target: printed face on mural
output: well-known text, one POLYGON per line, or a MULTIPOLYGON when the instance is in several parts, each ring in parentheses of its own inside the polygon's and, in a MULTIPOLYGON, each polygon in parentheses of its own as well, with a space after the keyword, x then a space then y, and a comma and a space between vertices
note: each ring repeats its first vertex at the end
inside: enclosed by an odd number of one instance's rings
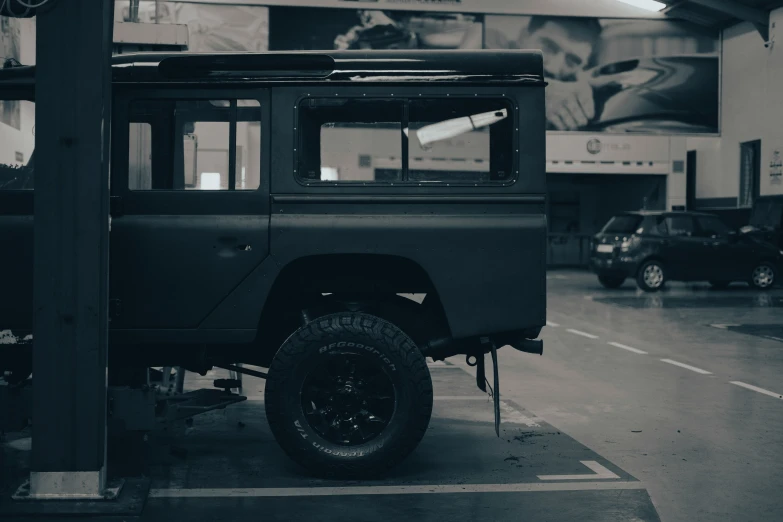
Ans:
POLYGON ((595 20, 587 19, 579 20, 565 19, 543 19, 533 18, 527 29, 527 35, 522 35, 520 48, 539 49, 543 51, 545 73, 548 78, 564 81, 576 81, 579 75, 588 65, 600 37, 601 27, 595 20))

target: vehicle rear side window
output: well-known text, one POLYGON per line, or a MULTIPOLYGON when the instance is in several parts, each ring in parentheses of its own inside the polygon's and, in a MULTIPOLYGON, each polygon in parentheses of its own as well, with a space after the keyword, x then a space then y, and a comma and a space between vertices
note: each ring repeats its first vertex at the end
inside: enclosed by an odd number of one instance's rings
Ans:
POLYGON ((34 151, 35 139, 34 135, 35 113, 35 105, 33 101, 14 99, 0 99, 0 190, 32 190, 34 186, 34 151))
POLYGON ((697 216, 696 219, 699 225, 699 235, 706 237, 720 237, 728 235, 730 230, 717 216, 697 216))
POLYGON ((668 231, 668 235, 674 237, 689 237, 693 235, 694 231, 694 226, 693 219, 689 216, 668 216, 666 219, 666 226, 668 231))
POLYGON ((513 179, 512 173, 514 152, 512 106, 503 99, 441 99, 435 98, 421 99, 311 98, 299 104, 299 143, 297 151, 297 177, 304 182, 418 183, 461 183, 472 184, 509 181, 513 179))
POLYGON ((131 190, 254 190, 260 186, 261 110, 258 100, 139 100, 132 103, 130 107, 128 185, 131 190))
POLYGON ((638 229, 642 221, 642 216, 626 215, 612 217, 601 232, 603 233, 616 234, 632 234, 638 229))

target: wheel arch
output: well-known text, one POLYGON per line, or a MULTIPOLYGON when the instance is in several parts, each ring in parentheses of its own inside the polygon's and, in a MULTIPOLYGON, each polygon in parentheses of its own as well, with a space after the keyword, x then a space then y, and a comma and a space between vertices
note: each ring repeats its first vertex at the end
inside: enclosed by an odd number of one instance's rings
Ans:
POLYGON ((451 335, 447 317, 434 283, 425 269, 409 258, 380 254, 325 254, 306 256, 292 260, 281 268, 266 298, 259 318, 255 345, 260 359, 259 364, 266 366, 284 341, 305 322, 316 317, 341 311, 363 311, 390 321, 403 330, 419 345, 432 337, 451 335), (427 294, 422 302, 398 294, 427 294), (303 311, 310 315, 303 316, 303 311))
POLYGON ((639 262, 635 271, 634 276, 635 278, 639 276, 643 267, 650 261, 656 261, 661 265, 664 270, 664 275, 666 275, 667 264, 663 257, 657 254, 651 254, 639 262))

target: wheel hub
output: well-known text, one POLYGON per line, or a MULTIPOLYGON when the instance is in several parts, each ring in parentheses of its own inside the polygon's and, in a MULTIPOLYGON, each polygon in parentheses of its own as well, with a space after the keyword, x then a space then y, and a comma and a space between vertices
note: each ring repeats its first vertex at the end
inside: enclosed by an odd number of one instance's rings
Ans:
POLYGON ((767 266, 760 266, 755 269, 753 275, 753 280, 755 285, 761 288, 765 288, 772 285, 774 281, 774 274, 771 268, 767 266))
POLYGON ((663 271, 659 266, 655 265, 650 265, 645 268, 644 275, 644 280, 647 285, 652 288, 658 288, 662 284, 663 280, 663 271))
POLYGON ((364 354, 354 353, 332 353, 327 357, 326 361, 313 369, 304 381, 301 394, 301 399, 303 411, 310 427, 326 440, 336 444, 348 446, 362 444, 378 436, 388 425, 394 412, 396 402, 393 384, 381 366, 373 359, 364 354))

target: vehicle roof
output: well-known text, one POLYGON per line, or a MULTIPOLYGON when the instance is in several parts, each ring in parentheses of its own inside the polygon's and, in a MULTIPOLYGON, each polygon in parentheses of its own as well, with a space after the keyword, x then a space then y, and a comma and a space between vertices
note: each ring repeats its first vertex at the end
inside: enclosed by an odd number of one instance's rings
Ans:
MULTIPOLYGON (((542 52, 535 50, 375 50, 371 51, 276 52, 256 53, 199 53, 181 52, 159 53, 137 53, 117 55, 112 58, 113 83, 164 83, 209 84, 258 82, 315 83, 347 82, 376 83, 444 82, 448 83, 544 85, 542 52)), ((0 70, 0 87, 30 86, 34 81, 35 66, 18 66, 0 70)))
POLYGON ((707 212, 691 211, 683 211, 661 210, 642 210, 638 211, 628 211, 617 214, 620 215, 650 216, 671 215, 675 214, 679 215, 702 216, 715 216, 715 214, 707 212))

